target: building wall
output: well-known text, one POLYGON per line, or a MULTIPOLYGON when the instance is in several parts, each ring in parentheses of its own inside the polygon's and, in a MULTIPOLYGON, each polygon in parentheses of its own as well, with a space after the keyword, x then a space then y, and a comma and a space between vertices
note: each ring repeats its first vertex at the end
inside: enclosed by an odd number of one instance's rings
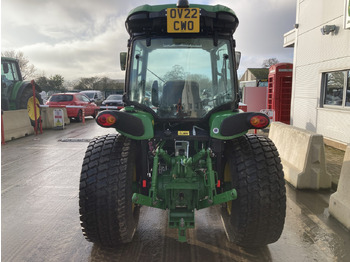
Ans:
POLYGON ((322 74, 327 72, 350 69, 350 29, 344 29, 345 11, 346 0, 297 0, 297 15, 296 22, 298 25, 294 46, 294 65, 293 86, 291 116, 291 125, 322 134, 326 137, 335 140, 345 143, 350 143, 350 108, 340 109, 334 106, 323 106, 322 79, 322 74), (325 25, 336 25, 338 29, 335 33, 331 33, 323 36, 320 29, 325 25))

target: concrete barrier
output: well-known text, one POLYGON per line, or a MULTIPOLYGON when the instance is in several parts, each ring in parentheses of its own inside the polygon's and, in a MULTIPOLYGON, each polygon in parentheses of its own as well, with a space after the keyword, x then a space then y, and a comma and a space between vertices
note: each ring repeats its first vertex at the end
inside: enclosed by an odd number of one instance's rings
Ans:
POLYGON ((333 194, 332 194, 330 198, 329 209, 330 214, 343 224, 346 228, 350 230, 350 199, 349 195, 350 183, 350 144, 348 144, 345 153, 343 162, 339 181, 337 191, 333 194))
MULTIPOLYGON (((55 108, 43 107, 41 110, 42 121, 43 129, 50 129, 55 127, 54 122, 54 116, 53 111, 54 113, 55 108)), ((59 108, 63 110, 64 117, 64 121, 65 125, 68 124, 70 124, 70 120, 67 115, 67 111, 66 108, 59 108)))
POLYGON ((317 190, 323 188, 330 188, 331 184, 331 177, 326 173, 325 155, 323 139, 323 136, 309 131, 298 128, 278 122, 273 122, 270 128, 269 137, 275 144, 279 152, 283 166, 286 180, 296 188, 301 189, 313 189, 317 190))
POLYGON ((28 114, 28 112, 25 108, 21 110, 17 110, 5 111, 3 113, 3 117, 4 133, 5 141, 10 141, 10 140, 22 137, 29 135, 34 134, 34 129, 31 124, 28 114))

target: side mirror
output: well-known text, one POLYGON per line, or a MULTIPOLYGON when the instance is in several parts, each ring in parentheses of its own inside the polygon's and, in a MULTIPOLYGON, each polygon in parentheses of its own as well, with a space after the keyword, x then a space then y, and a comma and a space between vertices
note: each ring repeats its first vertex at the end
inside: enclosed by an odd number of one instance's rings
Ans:
POLYGON ((120 55, 120 66, 122 71, 125 71, 126 67, 127 57, 127 53, 125 52, 121 52, 120 55))
POLYGON ((236 66, 236 70, 238 70, 240 64, 241 56, 241 52, 237 51, 235 53, 236 66))
POLYGON ((158 81, 155 80, 152 85, 151 94, 152 104, 157 107, 159 106, 158 89, 158 81))
POLYGON ((4 63, 3 65, 2 63, 4 73, 7 74, 9 71, 9 67, 8 63, 4 63))

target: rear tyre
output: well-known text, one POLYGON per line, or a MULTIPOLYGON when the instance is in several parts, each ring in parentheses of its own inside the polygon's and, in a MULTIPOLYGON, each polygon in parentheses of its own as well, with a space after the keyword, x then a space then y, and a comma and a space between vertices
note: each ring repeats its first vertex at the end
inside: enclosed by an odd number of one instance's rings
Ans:
POLYGON ((83 233, 87 240, 106 247, 113 247, 123 243, 131 242, 137 226, 139 215, 139 206, 132 205, 132 185, 136 178, 136 160, 135 153, 136 151, 135 142, 121 135, 114 134, 112 135, 107 135, 93 139, 88 146, 83 163, 80 181, 79 202, 80 220, 83 233))
POLYGON ((276 148, 270 139, 262 136, 250 135, 245 135, 227 143, 225 153, 226 161, 225 172, 224 176, 227 183, 231 183, 232 187, 237 190, 237 199, 227 203, 226 208, 222 210, 229 218, 230 225, 225 225, 226 230, 231 230, 227 233, 232 236, 230 240, 241 246, 248 247, 259 247, 278 241, 283 229, 286 211, 286 196, 284 176, 280 159, 276 148))

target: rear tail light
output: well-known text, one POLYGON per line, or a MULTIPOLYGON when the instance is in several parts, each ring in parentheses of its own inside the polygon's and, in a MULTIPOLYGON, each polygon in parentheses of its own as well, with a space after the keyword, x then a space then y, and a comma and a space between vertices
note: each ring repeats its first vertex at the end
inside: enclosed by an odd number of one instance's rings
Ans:
POLYGON ((268 116, 262 115, 254 115, 250 120, 250 124, 255 128, 259 129, 267 127, 269 124, 269 120, 268 116))
POLYGON ((110 114, 100 114, 97 119, 98 124, 99 124, 104 127, 108 127, 113 125, 115 124, 117 120, 115 116, 110 114))

